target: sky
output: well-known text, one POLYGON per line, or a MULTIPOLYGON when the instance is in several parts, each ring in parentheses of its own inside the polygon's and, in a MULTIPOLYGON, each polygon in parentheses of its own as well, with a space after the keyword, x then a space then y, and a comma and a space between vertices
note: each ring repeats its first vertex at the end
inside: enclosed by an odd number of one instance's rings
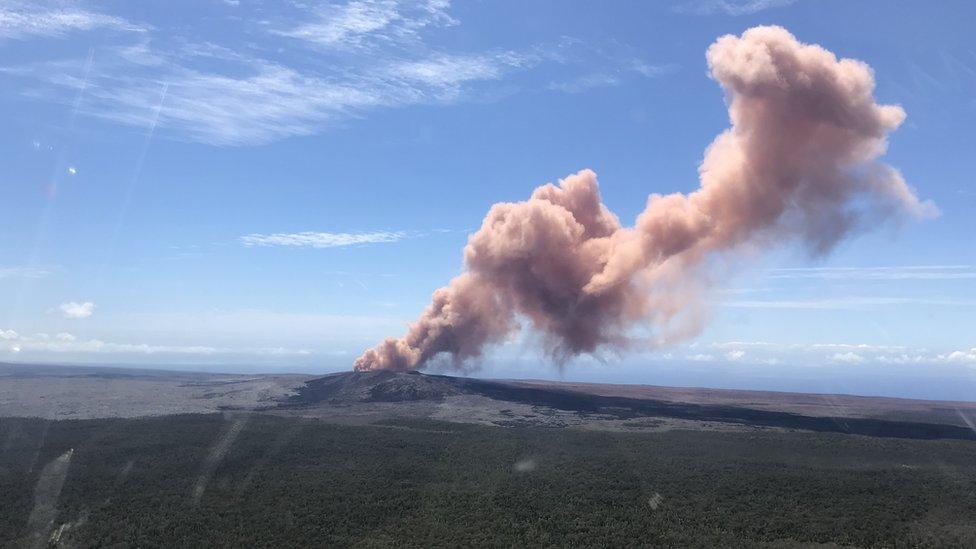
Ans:
POLYGON ((326 372, 348 369, 361 352, 386 336, 397 336, 424 309, 432 292, 461 271, 461 250, 493 202, 524 200, 534 187, 589 167, 598 173, 604 202, 629 226, 651 193, 688 192, 698 187, 697 169, 707 145, 730 124, 721 88, 708 76, 704 50, 720 36, 767 24, 782 25, 802 40, 868 63, 875 70, 877 101, 901 105, 909 118, 892 136, 884 161, 899 169, 920 197, 938 205, 939 217, 871 227, 822 258, 788 247, 759 254, 724 272, 702 333, 667 348, 627 353, 606 352, 555 365, 540 352, 538 338, 527 330, 470 366, 473 375, 881 394, 970 400, 976 398, 976 189, 972 174, 972 128, 976 127, 976 52, 971 41, 972 2, 705 0, 642 2, 472 2, 381 0, 334 2, 196 0, 165 2, 0 2, 0 327, 0 362, 100 363, 232 371, 326 372))

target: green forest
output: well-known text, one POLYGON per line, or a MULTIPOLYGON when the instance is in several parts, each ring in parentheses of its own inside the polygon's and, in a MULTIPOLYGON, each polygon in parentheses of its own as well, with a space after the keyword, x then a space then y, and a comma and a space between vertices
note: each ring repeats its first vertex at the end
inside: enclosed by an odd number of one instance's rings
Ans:
POLYGON ((0 419, 0 546, 128 546, 151 547, 254 546, 401 547, 464 546, 530 547, 557 546, 801 546, 820 543, 870 547, 915 546, 976 546, 976 443, 969 441, 912 440, 796 431, 672 431, 656 433, 602 432, 566 429, 486 427, 404 419, 366 427, 260 414, 228 413, 136 419, 68 420, 0 419))

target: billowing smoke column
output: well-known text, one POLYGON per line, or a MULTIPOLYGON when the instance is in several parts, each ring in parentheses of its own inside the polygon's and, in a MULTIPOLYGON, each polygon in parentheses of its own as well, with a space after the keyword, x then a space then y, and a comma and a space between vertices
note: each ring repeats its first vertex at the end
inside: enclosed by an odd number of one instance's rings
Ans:
POLYGON ((495 204, 464 250, 465 272, 434 293, 431 304, 400 339, 387 339, 355 360, 356 370, 412 370, 443 354, 457 366, 480 355, 486 345, 503 341, 519 328, 517 320, 526 318, 543 338, 556 360, 601 349, 623 349, 635 343, 657 345, 697 333, 705 294, 718 268, 784 240, 800 240, 815 254, 823 254, 847 234, 899 214, 924 216, 936 213, 933 204, 920 202, 896 170, 876 160, 886 149, 886 134, 901 125, 906 113, 898 106, 876 104, 872 95, 874 84, 871 68, 858 60, 839 59, 819 46, 800 43, 782 27, 756 27, 739 36, 722 36, 706 52, 711 74, 726 92, 731 126, 709 145, 700 168, 700 188, 689 194, 651 195, 633 228, 625 228, 601 202, 595 173, 587 169, 536 189, 526 202, 495 204))

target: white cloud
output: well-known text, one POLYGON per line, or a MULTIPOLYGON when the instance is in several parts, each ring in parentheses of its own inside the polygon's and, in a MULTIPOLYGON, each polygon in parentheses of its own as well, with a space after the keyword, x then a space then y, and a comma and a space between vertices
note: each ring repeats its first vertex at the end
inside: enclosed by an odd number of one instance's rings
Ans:
POLYGON ((478 80, 495 80, 500 78, 506 69, 527 66, 535 62, 534 58, 513 52, 458 55, 441 54, 418 60, 400 61, 391 64, 387 72, 395 79, 426 85, 441 89, 453 88, 463 83, 478 80))
POLYGON ((708 347, 726 351, 725 358, 731 361, 743 359, 735 351, 746 350, 750 352, 747 362, 756 363, 766 363, 771 360, 799 365, 817 366, 824 362, 844 364, 937 365, 976 365, 976 348, 944 351, 901 345, 884 345, 859 343, 778 343, 759 341, 730 341, 710 343, 708 347))
POLYGON ((701 15, 724 14, 734 16, 747 15, 773 8, 789 6, 797 0, 692 0, 675 6, 674 12, 701 15))
POLYGON ((74 341, 77 339, 72 334, 64 332, 63 332, 56 334, 56 338, 60 341, 64 341, 69 342, 74 341))
POLYGON ((73 176, 77 174, 77 170, 75 167, 71 166, 66 169, 68 174, 73 176))
POLYGON ((397 242, 408 237, 407 233, 402 231, 376 231, 374 232, 344 233, 314 232, 263 234, 252 234, 241 237, 242 243, 247 246, 284 246, 322 248, 328 248, 349 246, 365 244, 397 242))
POLYGON ((834 362, 844 363, 849 364, 860 364, 865 362, 867 360, 862 356, 853 352, 847 352, 843 353, 836 353, 831 356, 830 360, 834 362))
POLYGON ((878 355, 872 358, 878 363, 885 364, 903 365, 910 364, 939 363, 946 363, 951 362, 943 359, 942 355, 937 355, 933 358, 932 355, 915 352, 904 352, 900 353, 894 353, 878 355))
POLYGON ((967 350, 955 351, 944 355, 940 355, 941 359, 947 362, 954 363, 967 363, 976 364, 976 347, 967 350))
POLYGON ((417 31, 424 27, 435 25, 452 25, 457 23, 447 12, 450 0, 353 0, 343 5, 327 4, 315 8, 311 21, 290 29, 276 31, 277 34, 303 40, 318 46, 333 48, 355 48, 387 44, 416 38, 417 31))
POLYGON ((745 352, 741 350, 733 350, 726 353, 726 358, 730 361, 738 361, 742 360, 745 356, 745 352))
POLYGON ((815 350, 836 350, 834 349, 847 350, 874 351, 878 352, 883 351, 903 350, 907 347, 899 345, 883 345, 861 344, 839 343, 815 343, 807 345, 797 344, 792 345, 793 348, 807 348, 815 350))
POLYGON ((396 1, 354 1, 342 6, 328 5, 322 6, 322 12, 318 21, 302 25, 292 30, 280 32, 284 35, 317 43, 322 45, 333 46, 343 44, 356 43, 368 35, 385 29, 398 17, 396 1))
POLYGON ((80 319, 90 317, 93 313, 95 306, 94 302, 85 302, 81 303, 75 302, 68 302, 60 304, 59 308, 64 318, 73 319, 80 319))
POLYGON ((146 29, 117 17, 70 7, 61 3, 8 1, 0 3, 0 39, 23 39, 31 36, 62 37, 72 32, 104 28, 122 31, 139 32, 146 29))

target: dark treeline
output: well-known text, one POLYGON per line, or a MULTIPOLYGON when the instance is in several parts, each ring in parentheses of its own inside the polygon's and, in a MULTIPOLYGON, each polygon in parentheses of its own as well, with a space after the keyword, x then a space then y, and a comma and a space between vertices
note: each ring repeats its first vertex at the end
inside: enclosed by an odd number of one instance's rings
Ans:
POLYGON ((825 433, 764 431, 738 432, 675 431, 659 433, 613 433, 562 429, 481 427, 426 421, 400 421, 378 426, 343 426, 271 415, 179 415, 152 419, 61 421, 0 418, 0 545, 127 546, 548 546, 742 546, 820 543, 876 547, 902 545, 976 546, 976 444, 970 441, 892 439, 825 433), (55 481, 59 471, 64 478, 58 494, 55 481))

